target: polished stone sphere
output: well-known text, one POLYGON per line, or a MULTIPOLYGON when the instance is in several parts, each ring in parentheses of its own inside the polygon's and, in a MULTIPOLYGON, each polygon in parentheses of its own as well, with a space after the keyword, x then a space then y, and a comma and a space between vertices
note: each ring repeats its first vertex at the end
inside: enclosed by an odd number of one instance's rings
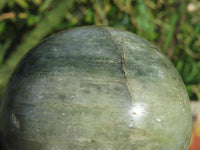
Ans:
POLYGON ((62 32, 48 38, 27 53, 20 62, 11 77, 1 101, 0 110, 0 121, 1 143, 10 150, 187 150, 189 145, 191 130, 191 113, 189 99, 184 85, 178 73, 172 64, 154 45, 132 33, 114 28, 99 26, 91 26, 78 28, 62 32))

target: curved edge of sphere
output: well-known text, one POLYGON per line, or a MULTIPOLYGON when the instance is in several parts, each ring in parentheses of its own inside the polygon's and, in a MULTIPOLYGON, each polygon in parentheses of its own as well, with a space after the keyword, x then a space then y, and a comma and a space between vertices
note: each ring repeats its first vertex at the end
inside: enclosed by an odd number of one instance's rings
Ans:
POLYGON ((104 149, 115 150, 187 150, 189 145, 191 130, 191 113, 189 99, 184 85, 174 66, 168 60, 154 45, 132 33, 109 27, 92 26, 78 28, 59 33, 45 40, 26 54, 18 65, 10 80, 0 106, 0 129, 9 148, 14 148, 17 150, 33 150, 37 149, 44 150, 63 150, 67 149, 76 150, 100 150, 104 149))

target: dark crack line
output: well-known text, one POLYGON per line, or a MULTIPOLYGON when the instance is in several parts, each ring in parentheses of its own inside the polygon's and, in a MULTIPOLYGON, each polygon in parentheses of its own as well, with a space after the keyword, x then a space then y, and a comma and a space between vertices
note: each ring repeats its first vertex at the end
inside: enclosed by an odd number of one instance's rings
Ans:
POLYGON ((129 93, 133 102, 134 99, 134 95, 132 90, 131 89, 129 79, 127 75, 127 73, 125 67, 125 57, 124 53, 123 48, 118 46, 113 38, 112 34, 111 33, 108 29, 105 28, 107 27, 103 28, 107 31, 111 39, 111 40, 115 46, 116 48, 120 53, 121 63, 120 61, 121 65, 121 70, 123 71, 124 75, 125 82, 129 93))

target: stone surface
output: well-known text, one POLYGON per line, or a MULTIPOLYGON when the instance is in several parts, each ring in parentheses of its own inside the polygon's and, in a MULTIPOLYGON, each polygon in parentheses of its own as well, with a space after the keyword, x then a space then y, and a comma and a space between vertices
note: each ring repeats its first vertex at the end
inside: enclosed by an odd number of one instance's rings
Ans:
POLYGON ((107 27, 82 27, 59 33, 45 40, 31 50, 22 60, 17 67, 11 78, 6 91, 2 99, 0 109, 0 130, 9 148, 16 150, 127 150, 187 150, 189 145, 191 130, 191 111, 187 93, 182 81, 174 67, 169 61, 157 48, 147 41, 129 32, 107 27))

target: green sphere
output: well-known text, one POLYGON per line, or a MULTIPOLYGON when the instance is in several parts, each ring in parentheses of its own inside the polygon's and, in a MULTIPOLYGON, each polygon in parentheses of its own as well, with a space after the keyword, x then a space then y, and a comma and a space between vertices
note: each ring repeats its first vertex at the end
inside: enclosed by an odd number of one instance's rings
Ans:
POLYGON ((184 85, 178 73, 172 64, 154 45, 132 33, 114 28, 99 26, 91 26, 78 28, 62 32, 48 38, 27 53, 19 63, 10 79, 3 97, 0 104, 0 130, 4 146, 11 150, 187 150, 189 145, 192 125, 190 105, 187 93, 184 85))

